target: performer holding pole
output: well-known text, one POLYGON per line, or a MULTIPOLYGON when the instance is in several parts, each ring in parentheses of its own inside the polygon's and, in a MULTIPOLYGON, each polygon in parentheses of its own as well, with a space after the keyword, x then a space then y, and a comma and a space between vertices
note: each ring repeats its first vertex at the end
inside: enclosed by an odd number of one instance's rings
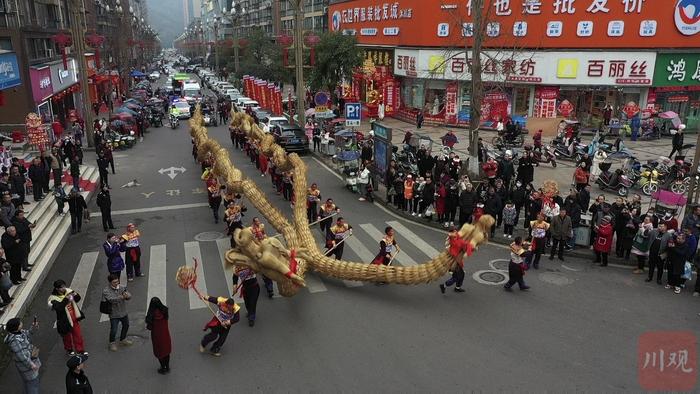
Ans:
POLYGON ((217 305, 218 309, 214 312, 215 316, 204 326, 204 331, 210 329, 211 331, 202 338, 199 349, 202 353, 206 351, 206 347, 212 342, 214 342, 209 353, 217 357, 221 356, 220 350, 224 343, 228 335, 230 329, 232 325, 239 321, 240 317, 239 312, 240 308, 232 298, 220 297, 216 297, 200 295, 201 300, 217 305))
POLYGON ((307 189, 307 218, 309 223, 317 221, 318 211, 318 203, 321 198, 321 193, 316 183, 313 183, 309 189, 307 189))
POLYGON ((327 245, 328 249, 325 255, 334 255, 337 260, 341 261, 344 247, 344 240, 348 237, 352 235, 352 227, 345 223, 343 217, 338 217, 335 225, 330 228, 329 234, 327 237, 327 245))
POLYGON ((319 211, 319 222, 321 232, 326 236, 330 230, 332 223, 331 216, 337 214, 340 210, 334 203, 330 197, 321 207, 319 211))
MULTIPOLYGON (((257 243, 259 243, 267 237, 264 228, 264 224, 261 223, 258 217, 254 217, 252 225, 250 227, 251 231, 253 234, 257 243)), ((274 295, 273 281, 269 278, 262 274, 263 281, 269 298, 272 299, 274 295)), ((255 297, 255 302, 257 302, 258 294, 255 297)), ((249 319, 249 325, 253 327, 254 323, 251 324, 249 319)), ((246 301, 246 307, 248 311, 248 304, 246 301)), ((255 313, 253 310, 253 321, 255 313)), ((234 284, 237 282, 234 278, 234 284)), ((257 280, 255 281, 256 285, 257 285, 257 280)), ((258 293, 259 295, 259 288, 258 293)))
POLYGON ((453 264, 450 269, 451 273, 451 278, 444 283, 439 285, 440 290, 444 295, 446 288, 454 284, 456 285, 454 291, 459 293, 466 292, 462 287, 465 276, 464 267, 463 254, 472 255, 472 248, 470 243, 460 237, 458 231, 455 226, 451 226, 448 235, 448 249, 449 253, 453 258, 453 264))
POLYGON ((391 226, 385 227, 385 236, 380 240, 379 245, 380 250, 372 262, 372 264, 381 265, 390 265, 392 262, 395 256, 400 250, 396 241, 394 237, 394 230, 391 226))
POLYGON ((234 287, 238 285, 239 280, 243 281, 240 288, 242 298, 243 298, 246 309, 249 327, 253 327, 255 324, 257 303, 260 292, 260 288, 257 279, 255 271, 248 267, 244 267, 237 266, 232 278, 234 287))

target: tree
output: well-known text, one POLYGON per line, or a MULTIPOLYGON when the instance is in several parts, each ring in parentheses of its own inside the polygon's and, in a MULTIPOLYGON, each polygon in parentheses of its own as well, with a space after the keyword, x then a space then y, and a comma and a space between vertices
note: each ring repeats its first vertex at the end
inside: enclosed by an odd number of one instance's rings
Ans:
POLYGON ((282 61, 282 48, 276 43, 260 29, 254 29, 247 38, 247 43, 240 61, 240 71, 241 75, 248 74, 266 80, 278 82, 280 81, 287 82, 291 81, 291 74, 288 69, 283 66, 282 61))
POLYGON ((310 87, 314 90, 319 90, 324 89, 331 93, 334 102, 335 100, 335 91, 337 86, 344 80, 351 78, 354 69, 362 65, 363 58, 362 49, 357 46, 357 41, 355 36, 345 35, 339 32, 329 32, 322 35, 320 41, 315 49, 316 55, 315 65, 312 70, 309 76, 309 81, 310 87))

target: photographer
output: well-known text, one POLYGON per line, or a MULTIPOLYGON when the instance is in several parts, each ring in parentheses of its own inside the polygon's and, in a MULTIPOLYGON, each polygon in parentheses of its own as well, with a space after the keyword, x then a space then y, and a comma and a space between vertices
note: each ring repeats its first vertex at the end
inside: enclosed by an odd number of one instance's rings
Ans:
POLYGON ((18 371, 24 383, 24 392, 28 394, 38 394, 40 385, 39 370, 41 366, 41 362, 39 358, 39 349, 33 346, 31 339, 31 335, 38 326, 36 319, 29 330, 23 330, 23 324, 19 318, 11 318, 6 325, 6 329, 8 333, 4 341, 12 353, 13 360, 18 371))

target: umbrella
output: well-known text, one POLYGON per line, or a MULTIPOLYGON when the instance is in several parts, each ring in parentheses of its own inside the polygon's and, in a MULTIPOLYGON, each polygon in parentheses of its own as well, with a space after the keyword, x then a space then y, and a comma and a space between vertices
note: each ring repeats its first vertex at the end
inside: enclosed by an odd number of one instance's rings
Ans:
POLYGON ((126 127, 126 123, 124 121, 116 119, 110 121, 110 128, 117 129, 124 127, 126 127))
POLYGON ((135 103, 131 102, 133 103, 126 103, 122 106, 132 110, 138 110, 142 109, 142 105, 135 103))
POLYGON ((661 113, 658 115, 660 118, 667 119, 671 119, 678 118, 679 116, 676 112, 672 111, 668 111, 661 113))
POLYGON ((310 117, 310 116, 315 114, 315 110, 314 108, 310 108, 305 111, 305 117, 310 117))
POLYGON ((127 107, 119 107, 113 111, 115 114, 124 113, 128 114, 132 116, 138 115, 137 114, 137 112, 127 107))
POLYGON ((325 119, 334 118, 335 116, 335 114, 331 111, 325 111, 327 112, 316 113, 315 116, 318 119, 325 119))
POLYGON ((130 73, 131 78, 132 77, 144 77, 147 75, 139 71, 135 70, 130 73))
POLYGON ((121 113, 114 113, 110 119, 111 121, 120 120, 120 121, 133 120, 133 115, 123 112, 119 112, 121 113))

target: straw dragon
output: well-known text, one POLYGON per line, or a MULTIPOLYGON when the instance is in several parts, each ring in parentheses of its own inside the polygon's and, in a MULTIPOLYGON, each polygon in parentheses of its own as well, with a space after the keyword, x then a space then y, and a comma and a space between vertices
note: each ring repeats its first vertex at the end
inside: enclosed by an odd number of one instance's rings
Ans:
MULTIPOLYGON (((426 263, 410 267, 387 266, 338 260, 327 257, 319 250, 310 230, 304 204, 294 204, 292 223, 270 203, 263 193, 252 180, 244 178, 240 170, 235 168, 231 162, 227 150, 209 136, 203 124, 202 112, 198 109, 190 122, 191 135, 197 148, 198 159, 202 161, 208 158, 213 163, 211 171, 227 188, 242 194, 283 237, 284 243, 275 238, 269 238, 259 243, 254 242, 250 229, 237 230, 234 234, 237 246, 226 253, 227 264, 248 266, 276 281, 281 295, 289 297, 295 295, 304 284, 304 275, 310 269, 325 275, 339 279, 412 285, 431 282, 445 275, 457 260, 446 251, 426 263)), ((268 156, 281 171, 293 171, 294 178, 293 191, 296 201, 305 201, 307 188, 306 165, 297 154, 288 154, 274 142, 273 136, 265 133, 255 124, 250 116, 239 112, 232 112, 231 127, 241 130, 257 143, 262 153, 268 156)), ((474 249, 487 241, 485 230, 494 222, 490 216, 485 216, 475 225, 465 224, 459 231, 460 237, 470 243, 474 249)))

